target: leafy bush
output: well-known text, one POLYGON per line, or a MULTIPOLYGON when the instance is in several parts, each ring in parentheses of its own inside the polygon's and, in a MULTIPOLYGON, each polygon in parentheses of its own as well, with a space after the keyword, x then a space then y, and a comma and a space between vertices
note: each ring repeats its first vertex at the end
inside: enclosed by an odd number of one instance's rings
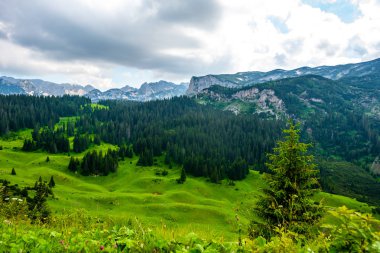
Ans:
POLYGON ((328 212, 339 220, 339 224, 335 225, 327 224, 322 227, 329 229, 330 238, 331 242, 330 249, 335 252, 380 252, 380 222, 373 218, 371 214, 362 214, 353 210, 348 209, 348 208, 344 206, 328 212))

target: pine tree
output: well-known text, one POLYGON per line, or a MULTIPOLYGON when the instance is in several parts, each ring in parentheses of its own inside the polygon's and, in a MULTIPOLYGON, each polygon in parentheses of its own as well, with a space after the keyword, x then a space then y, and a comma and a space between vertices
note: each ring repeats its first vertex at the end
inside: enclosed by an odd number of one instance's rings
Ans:
POLYGON ((295 125, 290 121, 289 129, 283 131, 286 135, 284 141, 278 141, 273 153, 268 155, 269 162, 266 165, 272 173, 264 176, 268 186, 264 191, 264 195, 259 199, 256 209, 257 214, 263 219, 263 224, 257 224, 260 235, 269 236, 275 231, 276 227, 280 227, 286 231, 292 231, 298 233, 306 234, 321 217, 322 213, 322 208, 320 204, 314 202, 312 198, 313 194, 318 190, 318 185, 316 165, 313 163, 314 157, 308 154, 308 149, 311 144, 307 144, 300 142, 299 129, 299 124, 295 125))
POLYGON ((50 162, 50 160, 49 156, 47 156, 46 161, 46 162, 50 162))
POLYGON ((70 160, 68 168, 70 171, 74 172, 78 170, 78 162, 79 164, 78 160, 73 157, 71 157, 70 160))
POLYGON ((181 178, 177 179, 177 181, 179 184, 183 184, 186 180, 186 173, 184 168, 182 168, 180 177, 181 178))
POLYGON ((53 195, 53 194, 51 190, 46 184, 47 183, 43 183, 41 178, 40 176, 40 180, 35 183, 35 189, 36 193, 34 197, 29 204, 29 208, 31 212, 30 215, 33 220, 39 219, 39 220, 43 222, 47 222, 50 214, 50 211, 46 203, 48 195, 53 195))
POLYGON ((16 172, 14 168, 12 168, 11 175, 16 175, 16 172))
POLYGON ((49 185, 50 189, 51 188, 55 187, 55 182, 53 176, 51 176, 51 178, 48 185, 49 185))

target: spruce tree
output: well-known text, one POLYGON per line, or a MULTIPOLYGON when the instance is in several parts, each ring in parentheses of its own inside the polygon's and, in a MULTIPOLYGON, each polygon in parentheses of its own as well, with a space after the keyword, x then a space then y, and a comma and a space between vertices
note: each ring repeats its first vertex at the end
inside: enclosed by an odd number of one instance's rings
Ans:
POLYGON ((267 183, 268 187, 263 190, 263 194, 257 203, 256 212, 262 219, 263 223, 255 225, 261 235, 268 236, 272 235, 276 228, 279 227, 285 230, 303 234, 307 234, 315 223, 321 218, 322 212, 322 207, 312 199, 313 194, 318 190, 318 185, 316 165, 313 161, 314 157, 308 154, 308 148, 312 145, 300 142, 299 129, 299 124, 295 125, 289 120, 289 128, 283 131, 285 133, 285 137, 283 141, 278 141, 273 153, 268 155, 269 162, 266 164, 271 173, 264 176, 267 183))
POLYGON ((50 188, 53 188, 55 186, 55 182, 53 176, 51 176, 51 178, 48 185, 49 185, 50 188))
POLYGON ((183 184, 186 180, 186 173, 184 168, 182 168, 180 177, 181 178, 177 179, 177 181, 179 184, 183 184))
POLYGON ((12 168, 11 175, 16 175, 16 172, 14 168, 12 168))
POLYGON ((36 192, 34 197, 29 204, 29 208, 31 212, 30 215, 32 220, 34 220, 38 219, 42 222, 47 222, 50 214, 50 211, 46 203, 48 195, 53 195, 53 194, 51 190, 46 184, 47 183, 40 182, 43 180, 40 180, 35 183, 35 189, 34 189, 36 192))

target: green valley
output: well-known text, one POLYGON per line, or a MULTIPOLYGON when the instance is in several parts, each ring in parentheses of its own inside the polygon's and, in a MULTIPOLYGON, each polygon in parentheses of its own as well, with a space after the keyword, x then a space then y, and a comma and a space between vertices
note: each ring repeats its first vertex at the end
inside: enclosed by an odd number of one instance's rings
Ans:
MULTIPOLYGON (((252 169, 245 180, 234 182, 234 185, 229 185, 228 181, 224 180, 218 184, 210 183, 207 179, 188 177, 185 184, 178 184, 175 180, 179 177, 180 171, 177 165, 170 169, 163 163, 163 157, 158 157, 154 166, 150 167, 142 167, 136 166, 138 157, 122 160, 116 173, 105 176, 92 176, 88 177, 69 172, 67 168, 70 158, 67 154, 51 154, 39 151, 33 152, 25 152, 21 151, 24 138, 30 137, 32 130, 26 130, 14 134, 10 137, 0 140, 0 144, 3 148, 0 152, 0 158, 1 178, 8 180, 22 187, 33 184, 41 176, 43 180, 48 181, 52 175, 56 183, 54 190, 54 198, 49 198, 48 202, 54 216, 79 209, 88 214, 95 217, 110 218, 121 223, 126 223, 130 220, 139 219, 145 226, 155 230, 161 231, 163 225, 167 230, 167 235, 183 236, 193 231, 202 238, 208 239, 217 238, 229 241, 237 240, 238 223, 236 219, 236 215, 240 218, 239 223, 247 229, 249 222, 254 216, 252 208, 261 190, 265 185, 260 174, 252 169), (168 170, 168 176, 157 176, 156 172, 163 169, 168 170), (16 171, 17 175, 11 175, 12 168, 16 171), (51 158, 49 162, 45 162, 47 157, 51 158)), ((343 205, 362 212, 371 212, 371 206, 352 199, 326 193, 319 193, 315 198, 324 200, 327 206, 336 207, 343 205)), ((90 148, 96 150, 106 150, 114 146, 107 144, 90 148)), ((83 153, 74 156, 81 157, 83 153)))
MULTIPOLYGON (((273 240, 287 240, 292 236, 285 231, 267 242, 261 237, 252 237, 252 222, 261 220, 254 211, 257 202, 267 185, 262 172, 267 171, 265 153, 270 151, 276 141, 281 138, 280 130, 286 125, 282 120, 264 119, 247 115, 235 115, 195 103, 192 99, 182 98, 144 103, 137 103, 105 101, 98 105, 93 105, 76 97, 64 97, 59 109, 50 112, 55 120, 45 120, 43 107, 56 102, 47 98, 28 98, 34 100, 35 108, 27 107, 29 114, 23 113, 23 96, 2 97, 4 103, 11 101, 18 110, 13 111, 15 118, 6 118, 9 122, 0 140, 0 165, 1 179, 11 183, 3 183, 3 215, 8 225, 2 223, 3 234, 10 229, 22 231, 20 237, 13 232, 1 242, 9 249, 20 247, 35 247, 41 249, 69 249, 90 250, 106 245, 110 251, 113 246, 132 249, 141 243, 151 250, 156 249, 165 252, 169 247, 189 249, 195 247, 221 249, 231 247, 227 252, 239 249, 246 251, 277 247, 273 240), (25 206, 8 201, 13 195, 6 189, 28 188, 29 197, 34 198, 33 187, 40 178, 47 183, 53 178, 56 186, 51 187, 54 196, 47 195, 47 208, 51 211, 49 221, 44 221, 39 225, 18 216, 35 210, 26 211, 25 206), (103 175, 98 166, 110 166, 111 161, 106 159, 117 159, 117 169, 103 175), (131 245, 122 241, 105 242, 119 237, 119 230, 127 229, 129 234, 120 237, 129 238, 131 245), (70 240, 83 242, 81 238, 93 241, 88 245, 59 243, 70 240), (111 150, 117 157, 98 160, 111 150), (30 238, 47 238, 44 233, 57 234, 42 242, 30 238), (85 155, 94 151, 100 156, 83 160, 85 155), (78 161, 75 169, 69 170, 69 162, 74 159, 78 161), (184 170, 187 175, 180 184, 178 180, 184 170), (41 115, 30 119, 31 125, 26 120, 30 114, 41 115), (99 168, 87 172, 87 166, 99 168), (81 227, 85 234, 76 229, 76 224, 81 227), (37 126, 32 129, 24 128, 32 125, 37 126)), ((314 197, 314 201, 323 203, 326 211, 320 223, 335 227, 340 225, 340 215, 357 215, 349 210, 339 209, 339 214, 334 213, 340 205, 364 213, 374 213, 377 218, 376 200, 370 190, 365 203, 357 200, 363 198, 364 185, 349 192, 344 179, 350 171, 340 174, 332 173, 337 166, 345 166, 337 163, 323 161, 321 165, 321 181, 323 189, 345 195, 349 197, 319 191, 314 197)), ((355 167, 358 174, 362 173, 364 177, 354 177, 359 180, 373 180, 361 167, 355 167)), ((316 248, 323 247, 311 238, 306 242, 316 248)), ((376 194, 379 183, 374 182, 371 189, 376 194)), ((295 245, 290 238, 289 247, 305 247, 295 245)), ((370 218, 368 226, 377 221, 370 218)))

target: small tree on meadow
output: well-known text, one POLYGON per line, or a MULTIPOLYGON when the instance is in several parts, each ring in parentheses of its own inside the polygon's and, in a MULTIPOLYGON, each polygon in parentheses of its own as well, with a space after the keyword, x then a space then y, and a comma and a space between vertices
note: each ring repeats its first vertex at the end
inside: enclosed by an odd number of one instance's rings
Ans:
POLYGON ((178 183, 183 184, 186 180, 186 176, 187 178, 186 173, 184 168, 182 168, 180 178, 178 179, 177 180, 178 183))
POLYGON ((50 188, 53 188, 55 186, 55 182, 53 176, 51 176, 49 183, 50 184, 48 184, 50 188))
POLYGON ((312 199, 313 194, 318 190, 318 183, 317 176, 318 172, 315 168, 314 157, 308 154, 308 148, 312 145, 300 142, 299 129, 299 124, 295 125, 290 120, 289 128, 283 131, 286 134, 284 140, 278 142, 272 153, 268 155, 269 162, 266 165, 272 173, 263 176, 269 186, 263 190, 263 194, 260 198, 255 209, 256 213, 261 217, 263 222, 255 225, 261 235, 268 236, 272 235, 277 228, 302 234, 307 234, 316 222, 318 222, 322 215, 322 207, 312 199))
POLYGON ((14 168, 12 168, 11 175, 16 175, 16 172, 14 168))

